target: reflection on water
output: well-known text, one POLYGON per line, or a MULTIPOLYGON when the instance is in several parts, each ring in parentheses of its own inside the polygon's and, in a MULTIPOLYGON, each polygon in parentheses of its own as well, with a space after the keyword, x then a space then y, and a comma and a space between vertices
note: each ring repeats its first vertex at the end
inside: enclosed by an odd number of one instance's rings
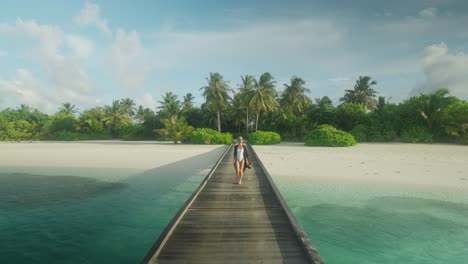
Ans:
POLYGON ((106 182, 91 178, 78 176, 48 176, 23 173, 0 173, 0 208, 19 207, 26 207, 30 208, 53 205, 59 203, 90 198, 111 192, 119 191, 128 186, 124 183, 116 182, 106 182))

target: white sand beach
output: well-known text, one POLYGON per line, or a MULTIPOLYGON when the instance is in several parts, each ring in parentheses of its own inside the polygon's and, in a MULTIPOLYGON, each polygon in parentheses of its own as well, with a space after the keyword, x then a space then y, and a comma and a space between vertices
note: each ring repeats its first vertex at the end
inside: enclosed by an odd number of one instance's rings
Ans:
POLYGON ((196 162, 204 164, 185 164, 187 168, 205 168, 200 173, 207 173, 223 152, 227 146, 219 145, 185 145, 166 142, 147 142, 99 141, 79 142, 31 142, 12 143, 0 142, 0 169, 8 171, 8 168, 13 168, 12 171, 30 173, 32 169, 36 172, 42 168, 49 174, 60 173, 72 170, 74 175, 87 174, 91 171, 96 175, 103 171, 103 176, 110 168, 116 172, 113 179, 125 177, 129 175, 156 168, 187 159, 189 163, 192 158, 198 156, 204 160, 196 159, 196 162))
POLYGON ((255 150, 273 178, 284 177, 290 178, 292 181, 305 179, 326 182, 381 184, 393 185, 393 184, 417 187, 443 189, 468 192, 468 146, 437 144, 414 144, 392 143, 363 143, 353 147, 345 148, 308 147, 300 143, 283 143, 275 146, 254 146, 255 150))

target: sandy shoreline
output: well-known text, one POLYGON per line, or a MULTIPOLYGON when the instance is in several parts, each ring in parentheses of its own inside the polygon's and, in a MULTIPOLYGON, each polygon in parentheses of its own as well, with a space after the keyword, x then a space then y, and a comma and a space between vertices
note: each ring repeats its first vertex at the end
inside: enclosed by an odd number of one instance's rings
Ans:
POLYGON ((0 143, 0 170, 5 171, 30 173, 34 172, 53 175, 68 172, 77 175, 93 174, 98 177, 102 175, 107 177, 109 170, 113 170, 114 179, 121 179, 131 175, 178 162, 183 160, 187 160, 186 168, 179 168, 181 172, 189 168, 204 168, 200 173, 208 172, 227 146, 221 145, 185 145, 160 142, 132 142, 110 141, 83 141, 81 142, 42 142, 0 143), (196 160, 198 164, 189 164, 192 160, 196 160))
MULTIPOLYGON (((263 163, 273 177, 289 178, 295 180, 349 183, 390 184, 439 188, 468 191, 468 146, 433 144, 366 143, 348 148, 305 147, 300 143, 283 143, 275 146, 254 146, 263 163)), ((135 172, 147 170, 206 154, 206 164, 210 164, 217 160, 227 146, 219 145, 187 145, 158 142, 91 141, 93 142, 44 142, 0 143, 0 169, 8 167, 25 168, 45 167, 66 168, 72 167, 98 171, 100 169, 129 170, 135 172)))
POLYGON ((343 148, 306 147, 301 144, 291 143, 284 143, 274 146, 254 146, 257 153, 273 178, 282 177, 287 177, 293 180, 304 180, 349 183, 358 183, 400 185, 429 188, 463 191, 468 191, 468 147, 464 146, 436 144, 432 145, 424 144, 376 143, 360 144, 354 147, 343 148))

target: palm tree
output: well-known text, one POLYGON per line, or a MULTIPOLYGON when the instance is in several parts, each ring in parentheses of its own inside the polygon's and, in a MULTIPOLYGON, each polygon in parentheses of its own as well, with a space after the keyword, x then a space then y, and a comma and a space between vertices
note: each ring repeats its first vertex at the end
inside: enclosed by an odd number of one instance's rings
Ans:
POLYGON ((320 98, 315 98, 315 102, 312 106, 310 113, 313 116, 310 118, 319 124, 332 124, 333 118, 333 110, 334 108, 332 100, 327 96, 324 96, 320 98))
POLYGON ((377 102, 376 108, 375 111, 378 112, 382 112, 384 108, 388 103, 389 105, 389 101, 393 98, 391 96, 388 100, 383 96, 379 96, 377 102))
POLYGON ((226 81, 223 80, 223 76, 218 73, 210 73, 210 77, 206 79, 209 84, 199 89, 203 91, 203 95, 206 100, 207 107, 212 111, 216 112, 217 118, 217 124, 218 132, 221 132, 221 120, 220 115, 221 111, 225 109, 229 104, 230 97, 229 97, 228 93, 230 90, 228 86, 226 81))
POLYGON ((18 119, 21 120, 29 120, 29 118, 31 114, 32 108, 29 106, 25 104, 21 104, 20 107, 18 107, 16 111, 18 116, 18 119))
POLYGON ((72 103, 67 102, 65 103, 61 104, 63 105, 59 108, 59 113, 72 116, 76 113, 78 112, 78 110, 75 105, 70 104, 72 103))
POLYGON ((105 106, 105 112, 106 116, 104 119, 106 126, 110 129, 113 136, 115 138, 119 129, 124 126, 130 125, 131 124, 131 120, 127 114, 126 109, 124 108, 119 100, 114 100, 111 106, 105 106))
MULTIPOLYGON (((232 107, 230 107, 230 118, 229 118, 233 123, 234 121, 234 126, 238 128, 238 133, 240 133, 240 129, 241 125, 243 122, 247 111, 244 110, 248 109, 241 106, 244 104, 243 99, 243 95, 240 91, 234 95, 232 102, 232 107)), ((246 121, 246 127, 248 124, 248 118, 246 121)))
POLYGON ((455 97, 449 96, 449 90, 444 88, 438 90, 433 93, 429 94, 421 94, 421 98, 419 108, 420 114, 425 121, 429 129, 435 136, 439 136, 441 134, 440 127, 441 127, 440 120, 442 116, 443 111, 447 109, 450 104, 456 101, 455 97))
POLYGON ((135 114, 135 103, 132 99, 128 98, 123 98, 125 99, 122 99, 121 103, 123 110, 128 116, 133 117, 135 114))
POLYGON ((79 117, 78 120, 78 130, 85 132, 89 132, 96 133, 101 132, 104 126, 104 121, 105 115, 104 110, 100 107, 95 107, 83 111, 79 117))
POLYGON ((163 101, 160 101, 161 105, 159 108, 162 109, 161 114, 163 117, 171 119, 174 122, 175 119, 180 115, 181 109, 180 110, 181 105, 179 100, 177 100, 177 95, 176 95, 171 92, 166 92, 164 96, 163 97, 163 101))
POLYGON ((237 106, 241 108, 246 109, 246 121, 245 119, 246 132, 248 135, 249 131, 248 127, 249 121, 249 107, 250 101, 253 95, 253 93, 255 86, 256 81, 254 77, 250 75, 244 75, 246 76, 241 76, 242 83, 239 88, 239 97, 238 104, 234 104, 235 108, 237 106))
POLYGON ((371 81, 371 77, 367 76, 359 76, 359 79, 357 80, 353 90, 346 90, 345 96, 339 100, 348 103, 360 103, 364 105, 368 110, 372 110, 376 109, 376 105, 377 103, 375 99, 377 92, 371 87, 377 84, 376 80, 371 81))
POLYGON ((270 73, 264 72, 260 77, 258 82, 255 82, 255 86, 252 97, 249 104, 256 113, 256 132, 258 129, 258 124, 259 114, 262 112, 271 112, 277 109, 278 105, 276 98, 277 96, 277 92, 274 85, 276 83, 270 73))
POLYGON ((152 110, 148 108, 145 108, 141 105, 140 104, 137 110, 135 115, 136 119, 139 123, 143 123, 145 120, 146 116, 153 114, 152 110))
POLYGON ((183 111, 187 111, 193 108, 193 100, 195 99, 193 95, 191 93, 187 93, 183 98, 184 100, 182 104, 183 111))
POLYGON ((331 110, 333 107, 333 103, 331 99, 327 96, 323 96, 322 98, 316 98, 315 100, 315 104, 316 104, 318 108, 326 110, 331 110))
POLYGON ((173 120, 169 119, 170 118, 166 118, 161 120, 165 127, 164 129, 156 129, 155 132, 161 135, 162 135, 168 139, 172 140, 174 144, 183 139, 193 131, 194 129, 193 127, 188 125, 185 121, 185 120, 177 118, 173 120))
POLYGON ((280 104, 282 108, 293 113, 297 116, 300 114, 304 113, 305 109, 310 105, 311 99, 304 93, 310 93, 309 89, 304 87, 305 81, 299 77, 293 76, 289 85, 285 83, 285 89, 281 95, 280 104))

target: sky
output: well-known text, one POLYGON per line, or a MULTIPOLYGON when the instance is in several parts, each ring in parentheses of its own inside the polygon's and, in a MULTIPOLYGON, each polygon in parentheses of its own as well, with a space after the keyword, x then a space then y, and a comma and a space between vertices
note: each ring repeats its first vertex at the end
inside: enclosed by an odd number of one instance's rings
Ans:
POLYGON ((451 94, 463 99, 468 100, 468 2, 464 0, 403 0, 387 1, 365 0, 343 1, 334 0, 246 1, 174 1, 144 0, 65 1, 58 0, 40 1, 9 0, 0 2, 0 109, 27 104, 49 114, 54 114, 62 103, 69 102, 81 109, 109 104, 116 99, 131 97, 137 104, 156 110, 164 93, 172 91, 182 99, 185 94, 192 93, 195 97, 195 106, 205 102, 200 90, 205 84, 210 72, 219 72, 233 89, 238 89, 242 75, 249 74, 259 77, 263 72, 271 72, 280 92, 294 75, 305 79, 311 98, 328 96, 337 104, 347 89, 352 89, 359 75, 368 75, 378 82, 374 89, 395 104, 421 92, 428 93, 440 88, 448 88, 451 94))

